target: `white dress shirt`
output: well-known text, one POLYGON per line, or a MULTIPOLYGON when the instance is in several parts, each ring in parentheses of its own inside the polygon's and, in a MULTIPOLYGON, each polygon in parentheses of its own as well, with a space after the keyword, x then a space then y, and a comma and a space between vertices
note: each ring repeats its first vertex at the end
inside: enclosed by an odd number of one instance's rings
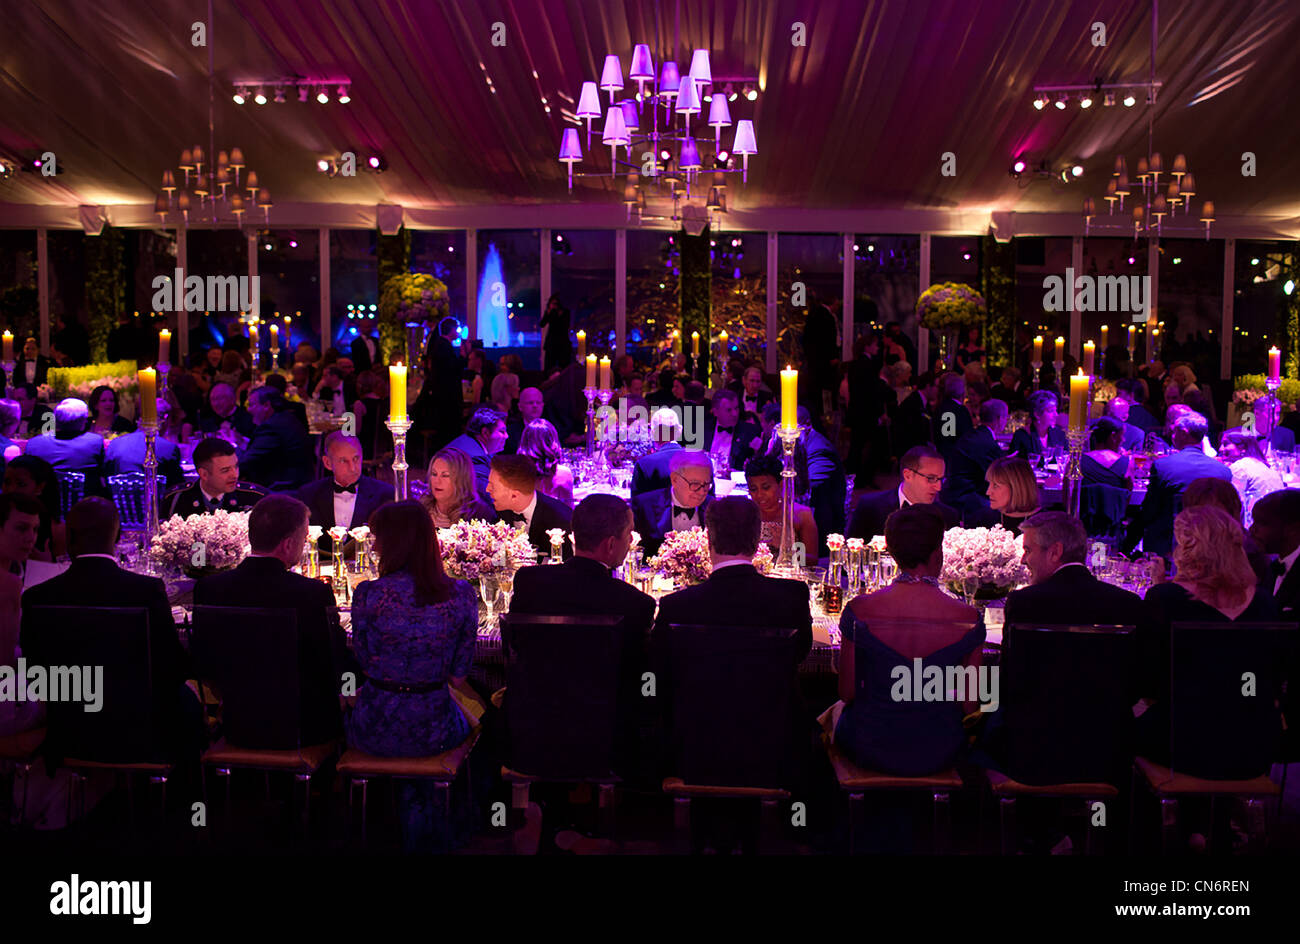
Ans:
MULTIPOLYGON (((672 531, 683 531, 690 530, 696 527, 703 527, 704 523, 698 507, 692 509, 689 515, 685 514, 680 511, 674 510, 672 518, 672 531)), ((679 502, 674 491, 670 489, 670 500, 674 507, 686 507, 683 503, 679 502)))
POLYGON ((25 367, 26 383, 34 383, 36 374, 37 365, 35 360, 30 360, 25 363, 25 367))
POLYGON ((1281 558, 1280 561, 1285 568, 1284 572, 1276 578, 1275 584, 1273 590, 1275 596, 1278 593, 1286 577, 1295 565, 1298 557, 1300 557, 1300 544, 1298 547, 1285 557, 1281 558))
POLYGON ((899 509, 904 508, 913 503, 905 495, 902 484, 900 484, 898 491, 899 509))
POLYGON ((528 505, 520 513, 523 517, 523 529, 526 531, 531 528, 531 522, 537 506, 538 500, 538 493, 534 491, 532 499, 528 505))
POLYGON ((357 496, 355 492, 336 492, 333 495, 334 526, 351 529, 357 496))

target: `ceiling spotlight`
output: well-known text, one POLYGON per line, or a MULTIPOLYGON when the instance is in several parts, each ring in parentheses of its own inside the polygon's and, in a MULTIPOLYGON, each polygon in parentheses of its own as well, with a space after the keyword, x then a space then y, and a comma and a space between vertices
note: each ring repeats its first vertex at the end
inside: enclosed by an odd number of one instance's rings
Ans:
POLYGON ((277 86, 274 93, 274 103, 281 104, 285 103, 285 94, 283 86, 277 86))
POLYGON ((242 88, 237 88, 233 96, 234 103, 240 105, 244 104, 246 100, 245 96, 246 90, 242 88))
POLYGON ((298 96, 299 102, 304 103, 308 102, 309 90, 306 86, 300 86, 298 89, 298 96))
POLYGON ((725 91, 729 102, 736 102, 738 95, 733 83, 728 82, 725 86, 724 91, 725 91))
POLYGON ((339 103, 346 104, 350 102, 350 86, 339 85, 337 89, 337 99, 339 103))
POLYGON ((1017 177, 1023 173, 1027 167, 1027 163, 1022 159, 1019 158, 1014 161, 1010 171, 1011 175, 1017 177))
POLYGON ((1133 107, 1136 102, 1135 96, 1130 92, 1123 98, 1123 105, 1126 107, 1133 107))
POLYGON ((1080 99, 1080 106, 1083 110, 1091 107, 1093 103, 1093 99, 1091 93, 1083 93, 1080 99))
POLYGON ((665 149, 660 152, 660 159, 664 161, 669 161, 671 158, 671 151, 665 149))
POLYGON ((1033 107, 1037 110, 1041 111, 1048 103, 1048 98, 1044 95, 1040 94, 1033 100, 1033 107))
POLYGON ((290 248, 296 249, 298 247, 298 243, 296 239, 290 239, 289 244, 290 248))
POLYGON ((753 85, 748 85, 745 94, 748 101, 752 102, 757 100, 758 95, 758 91, 757 87, 753 85))
POLYGON ((317 94, 316 99, 320 104, 327 104, 330 99, 328 93, 323 86, 317 94))
POLYGON ((262 88, 259 88, 254 97, 255 104, 264 105, 267 103, 267 99, 262 88))
POLYGON ((1065 93, 1061 93, 1055 103, 1056 109, 1063 110, 1067 107, 1068 97, 1065 93))
POLYGON ((729 158, 729 152, 725 150, 717 151, 716 159, 720 166, 726 166, 729 158))
POLYGON ((1077 178, 1083 175, 1084 169, 1081 164, 1076 164, 1071 167, 1070 172, 1073 177, 1077 178))
POLYGON ((369 156, 367 163, 370 169, 378 173, 381 173, 387 170, 389 165, 386 159, 381 154, 373 154, 369 156))
POLYGON ((1116 101, 1115 93, 1112 91, 1106 91, 1104 95, 1103 103, 1104 107, 1112 107, 1115 105, 1116 101))
POLYGON ((316 167, 319 172, 326 173, 330 170, 330 162, 323 158, 316 161, 316 167))

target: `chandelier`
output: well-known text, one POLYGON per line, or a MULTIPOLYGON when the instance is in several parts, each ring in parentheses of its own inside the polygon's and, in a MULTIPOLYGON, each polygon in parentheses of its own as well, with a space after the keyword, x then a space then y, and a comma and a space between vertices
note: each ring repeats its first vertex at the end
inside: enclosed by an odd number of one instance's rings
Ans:
POLYGON ((1169 229, 1173 235, 1199 234, 1203 225, 1206 240, 1210 239, 1210 228, 1215 219, 1214 202, 1205 200, 1197 216, 1192 208, 1193 198, 1197 196, 1196 182, 1183 154, 1176 155, 1169 173, 1164 172, 1162 154, 1155 152, 1138 160, 1135 185, 1131 182, 1124 154, 1116 155, 1113 171, 1103 198, 1108 204, 1108 213, 1098 218, 1094 197, 1084 199, 1085 236, 1093 230, 1127 232, 1131 228, 1135 239, 1144 232, 1149 237, 1160 237, 1169 229), (1125 200, 1132 196, 1130 216, 1125 218, 1125 200))
POLYGON ((178 167, 183 184, 178 187, 176 174, 170 169, 163 171, 161 191, 156 198, 154 211, 165 226, 170 212, 179 211, 182 225, 188 226, 192 212, 196 222, 202 220, 217 224, 232 217, 236 226, 242 225, 243 214, 254 207, 264 212, 264 222, 269 223, 269 214, 272 202, 269 190, 259 186, 256 172, 249 168, 241 183, 241 174, 247 167, 242 150, 238 147, 219 151, 215 162, 207 161, 203 149, 197 145, 182 151, 178 167))
MULTIPOLYGON (((608 93, 609 102, 603 111, 596 81, 583 82, 574 113, 565 113, 572 122, 586 124, 586 143, 593 159, 593 122, 603 119, 599 142, 610 149, 609 177, 625 176, 623 199, 630 220, 634 210, 644 220, 647 186, 667 189, 673 201, 673 221, 679 220, 677 205, 683 195, 689 200, 704 174, 712 173, 705 213, 711 221, 714 213, 726 213, 725 175, 739 173, 747 184, 748 157, 758 152, 752 118, 735 121, 730 152, 722 147, 722 129, 734 126, 728 100, 737 101, 736 84, 743 88, 746 101, 757 99, 756 83, 744 77, 714 79, 708 49, 695 49, 687 75, 681 75, 677 61, 663 61, 657 77, 649 44, 637 44, 634 49, 627 77, 637 88, 634 97, 618 97, 626 85, 619 55, 606 55, 598 89, 608 93), (741 157, 741 167, 733 167, 735 156, 741 157)), ((572 192, 574 176, 605 176, 601 170, 575 174, 574 166, 584 160, 579 128, 567 128, 562 132, 558 160, 568 165, 568 188, 572 192)))

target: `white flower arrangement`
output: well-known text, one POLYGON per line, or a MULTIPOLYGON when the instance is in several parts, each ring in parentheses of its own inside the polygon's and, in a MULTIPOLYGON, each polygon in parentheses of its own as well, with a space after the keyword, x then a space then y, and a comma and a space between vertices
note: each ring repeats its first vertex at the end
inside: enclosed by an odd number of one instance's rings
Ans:
POLYGON ((185 518, 174 516, 161 524, 150 549, 150 558, 156 564, 179 572, 217 571, 229 569, 239 564, 251 551, 248 536, 249 512, 231 512, 219 510, 212 513, 196 515, 185 518))
MULTIPOLYGON (((659 575, 670 578, 678 585, 702 582, 708 578, 712 570, 707 531, 699 527, 686 530, 666 533, 658 554, 649 560, 649 567, 659 575)), ((771 572, 774 563, 771 551, 766 542, 760 542, 754 558, 755 567, 762 573, 771 572)))
POLYGON ((503 522, 489 523, 478 520, 463 520, 447 528, 439 529, 437 533, 444 568, 448 575, 459 579, 476 580, 485 575, 498 574, 536 561, 536 553, 525 531, 503 522))
POLYGON ((980 587, 990 586, 997 589, 999 594, 1029 582, 1031 573, 1023 563, 1023 539, 996 525, 991 528, 954 528, 945 532, 943 540, 943 568, 939 580, 957 591, 972 594, 980 587))

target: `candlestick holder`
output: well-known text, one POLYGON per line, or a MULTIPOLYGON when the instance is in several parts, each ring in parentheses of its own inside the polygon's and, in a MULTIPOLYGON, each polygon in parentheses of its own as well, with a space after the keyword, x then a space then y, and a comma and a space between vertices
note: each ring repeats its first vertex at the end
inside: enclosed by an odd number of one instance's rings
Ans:
POLYGON ((795 565, 794 558, 795 535, 794 530, 794 501, 796 472, 794 468, 794 450, 804 428, 799 426, 783 426, 778 427, 778 435, 782 444, 783 461, 782 476, 782 499, 783 503, 781 536, 779 553, 774 568, 777 573, 784 575, 795 576, 798 569, 795 565))
POLYGON ((145 452, 143 467, 145 477, 143 550, 147 556, 159 529, 159 510, 157 476, 158 463, 156 449, 156 441, 158 429, 156 421, 142 423, 141 428, 145 435, 145 452))
POLYGON ((1040 389, 1042 384, 1041 371, 1044 363, 1040 361, 1031 361, 1030 365, 1032 374, 1032 388, 1036 391, 1040 389))
POLYGON ((1087 431, 1070 429, 1067 433, 1068 443, 1068 455, 1067 466, 1062 478, 1066 510, 1071 516, 1078 518, 1080 514, 1082 483, 1081 460, 1087 431))
POLYGON ((408 466, 406 458, 406 441, 407 433, 412 425, 408 416, 403 416, 397 419, 389 418, 385 424, 392 434, 394 449, 392 468, 394 475, 394 495, 396 501, 404 501, 409 497, 407 476, 408 466))
POLYGON ((274 371, 278 369, 278 360, 280 349, 277 345, 270 348, 271 362, 271 370, 274 371))
POLYGON ((1055 385, 1059 391, 1065 390, 1065 385, 1063 382, 1064 362, 1060 360, 1055 360, 1051 363, 1054 369, 1054 381, 1055 385))
POLYGON ((160 400, 165 400, 167 395, 168 387, 168 377, 170 368, 170 364, 166 362, 161 362, 157 364, 158 382, 157 398, 160 400))
POLYGON ((9 393, 12 389, 13 376, 12 376, 15 365, 15 361, 11 360, 6 360, 0 365, 3 369, 4 375, 6 395, 12 395, 9 393))
POLYGON ((1281 385, 1281 380, 1268 377, 1265 382, 1267 393, 1256 401, 1256 431, 1262 437, 1266 438, 1270 436, 1281 419, 1282 411, 1282 405, 1277 393, 1281 385))
POLYGON ((598 391, 594 386, 588 386, 583 388, 582 392, 587 401, 586 426, 586 441, 585 454, 590 459, 595 453, 595 402, 598 391))
POLYGON ((332 572, 332 584, 336 597, 347 594, 347 577, 343 551, 343 543, 347 536, 347 531, 339 527, 333 527, 327 532, 331 540, 331 552, 333 565, 332 572))

